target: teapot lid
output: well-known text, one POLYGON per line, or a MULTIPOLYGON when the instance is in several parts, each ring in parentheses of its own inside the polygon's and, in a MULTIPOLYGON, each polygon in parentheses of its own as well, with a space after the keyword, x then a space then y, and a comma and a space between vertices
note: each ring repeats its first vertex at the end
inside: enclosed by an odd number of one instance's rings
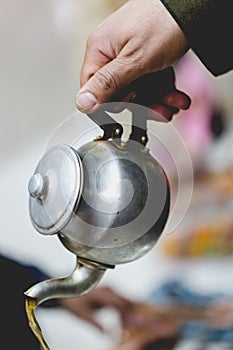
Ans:
POLYGON ((80 199, 83 185, 83 172, 81 160, 78 154, 74 149, 67 145, 63 144, 51 147, 44 155, 37 166, 34 173, 29 182, 28 186, 29 194, 29 208, 31 221, 36 230, 43 234, 51 235, 61 231, 63 227, 67 224, 71 217, 74 210, 80 199))

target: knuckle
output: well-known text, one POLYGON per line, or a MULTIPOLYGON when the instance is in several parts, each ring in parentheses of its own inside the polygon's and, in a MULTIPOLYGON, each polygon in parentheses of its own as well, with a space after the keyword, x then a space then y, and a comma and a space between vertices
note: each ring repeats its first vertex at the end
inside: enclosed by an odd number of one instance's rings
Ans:
POLYGON ((113 92, 117 91, 117 89, 118 85, 116 76, 114 73, 105 71, 106 72, 98 71, 96 74, 96 79, 100 88, 104 90, 106 92, 113 92))
POLYGON ((96 28, 96 29, 92 31, 89 35, 87 39, 87 45, 90 46, 96 46, 96 47, 100 45, 100 44, 103 40, 104 38, 105 40, 105 37, 100 29, 96 28))
POLYGON ((88 36, 87 41, 87 47, 91 47, 98 42, 98 36, 99 38, 98 32, 95 31, 93 32, 88 36))

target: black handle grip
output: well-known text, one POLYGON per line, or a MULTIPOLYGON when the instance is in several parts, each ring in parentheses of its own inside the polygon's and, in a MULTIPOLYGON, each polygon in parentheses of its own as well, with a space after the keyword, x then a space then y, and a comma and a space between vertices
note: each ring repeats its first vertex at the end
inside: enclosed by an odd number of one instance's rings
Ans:
POLYGON ((106 111, 104 109, 100 107, 96 112, 89 114, 87 114, 95 123, 103 129, 104 133, 102 137, 103 140, 107 140, 110 138, 118 138, 120 139, 123 133, 123 128, 121 124, 117 123, 114 119, 110 117, 106 111))
MULTIPOLYGON (((147 74, 137 79, 122 89, 113 96, 111 102, 123 102, 122 105, 123 106, 124 101, 131 102, 147 107, 149 107, 157 101, 160 102, 165 95, 175 90, 175 76, 173 68, 169 67, 161 71, 156 72, 147 74)), ((120 104, 119 107, 123 108, 120 104)))
MULTIPOLYGON (((132 111, 132 131, 129 139, 139 142, 144 145, 148 142, 147 129, 147 120, 149 117, 145 108, 140 108, 136 105, 149 107, 157 100, 161 100, 164 95, 174 90, 174 84, 175 78, 173 68, 171 67, 162 71, 153 73, 147 74, 137 79, 116 93, 109 102, 114 102, 113 109, 108 112, 120 112, 126 107, 132 111)), ((121 138, 123 131, 123 127, 108 115, 104 109, 100 107, 96 112, 87 115, 92 119, 104 130, 103 139, 116 138, 121 138)), ((111 109, 111 103, 108 108, 111 109)))

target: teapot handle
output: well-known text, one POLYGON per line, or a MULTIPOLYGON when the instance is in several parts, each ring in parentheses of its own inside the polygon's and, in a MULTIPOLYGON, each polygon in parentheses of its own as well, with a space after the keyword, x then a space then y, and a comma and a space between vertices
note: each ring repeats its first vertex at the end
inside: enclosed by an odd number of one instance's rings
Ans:
POLYGON ((95 123, 103 129, 104 133, 101 139, 106 140, 110 138, 117 139, 115 138, 121 139, 121 137, 123 133, 123 126, 115 121, 114 119, 110 117, 108 113, 102 108, 100 107, 96 112, 89 114, 87 114, 95 123))
MULTIPOLYGON (((109 110, 109 112, 121 112, 126 107, 132 111, 132 131, 130 137, 130 139, 140 143, 145 146, 148 141, 147 130, 147 120, 149 117, 147 109, 138 107, 141 106, 149 107, 154 103, 155 95, 158 100, 164 96, 165 92, 172 91, 174 88, 174 82, 175 78, 173 68, 170 67, 161 71, 147 74, 137 79, 127 86, 122 89, 114 95, 110 102, 119 102, 113 106, 114 110, 109 110)), ((87 115, 103 129, 104 133, 102 139, 106 140, 110 138, 121 138, 123 131, 123 127, 113 119, 102 108, 99 108, 96 112, 87 115)))
MULTIPOLYGON (((134 104, 139 104, 135 95, 132 101, 127 102, 127 108, 132 112, 132 130, 129 139, 141 143, 144 147, 148 141, 147 130, 147 122, 148 116, 146 110, 138 107, 134 104)), ((111 138, 116 140, 116 139, 120 140, 123 133, 123 126, 117 122, 112 118, 110 116, 104 109, 100 107, 96 112, 90 114, 86 114, 105 132, 101 138, 103 140, 107 140, 111 138)), ((123 110, 126 105, 126 103, 119 100, 118 101, 116 101, 120 103, 115 106, 114 112, 119 112, 123 110)))

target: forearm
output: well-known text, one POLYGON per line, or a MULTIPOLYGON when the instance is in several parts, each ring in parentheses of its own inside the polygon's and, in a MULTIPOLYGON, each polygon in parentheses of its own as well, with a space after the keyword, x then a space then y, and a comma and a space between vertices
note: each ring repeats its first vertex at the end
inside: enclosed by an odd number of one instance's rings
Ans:
POLYGON ((231 4, 230 0, 224 2, 220 0, 161 0, 177 22, 185 34, 190 46, 210 72, 216 76, 224 73, 233 68, 232 32, 232 13, 230 8, 231 4))

